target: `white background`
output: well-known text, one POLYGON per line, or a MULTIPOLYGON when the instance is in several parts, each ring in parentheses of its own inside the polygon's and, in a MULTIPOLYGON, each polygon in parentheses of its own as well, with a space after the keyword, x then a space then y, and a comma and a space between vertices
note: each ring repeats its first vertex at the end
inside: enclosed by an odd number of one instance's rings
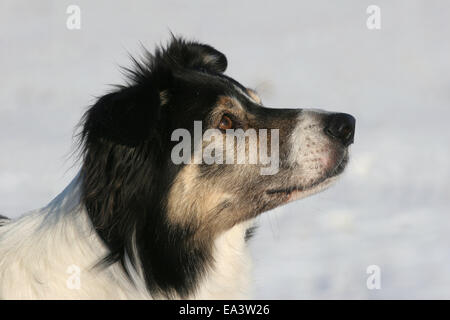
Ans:
POLYGON ((226 54, 229 62, 228 74, 242 83, 259 90, 265 104, 272 107, 309 107, 348 112, 357 117, 357 129, 351 162, 343 178, 330 190, 265 214, 259 218, 260 227, 251 244, 254 266, 254 298, 371 298, 450 298, 450 172, 449 168, 450 72, 450 3, 446 1, 270 1, 17 1, 1 0, 0 5, 0 213, 14 218, 29 210, 43 206, 61 191, 76 173, 78 167, 70 156, 74 128, 85 109, 115 83, 123 83, 118 65, 129 65, 128 53, 140 54, 140 42, 152 51, 156 44, 168 42, 169 31, 210 44, 226 54), (69 31, 66 27, 66 7, 75 3, 81 7, 81 30, 69 31), (366 9, 371 3, 381 7, 381 30, 371 31, 366 28, 366 9), (367 290, 366 285, 366 267, 373 264, 381 266, 381 290, 367 290))

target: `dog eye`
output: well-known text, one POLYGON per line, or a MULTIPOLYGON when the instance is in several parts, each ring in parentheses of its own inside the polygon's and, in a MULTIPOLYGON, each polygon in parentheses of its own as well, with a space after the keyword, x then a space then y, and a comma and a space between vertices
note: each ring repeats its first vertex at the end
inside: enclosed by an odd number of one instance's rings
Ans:
POLYGON ((233 121, 231 119, 229 115, 223 115, 219 124, 219 129, 225 130, 234 128, 233 127, 233 121))

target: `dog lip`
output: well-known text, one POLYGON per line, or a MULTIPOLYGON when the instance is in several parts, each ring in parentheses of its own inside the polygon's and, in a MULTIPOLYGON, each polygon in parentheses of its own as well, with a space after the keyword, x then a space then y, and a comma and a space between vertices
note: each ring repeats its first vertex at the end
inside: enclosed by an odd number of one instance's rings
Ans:
POLYGON ((289 195, 293 192, 298 191, 305 191, 316 186, 317 185, 323 182, 330 177, 326 176, 325 178, 317 181, 307 186, 292 186, 287 188, 277 189, 271 189, 266 191, 267 194, 271 195, 276 194, 280 194, 280 193, 284 194, 289 195))
POLYGON ((306 186, 302 186, 296 185, 286 188, 272 189, 266 190, 266 194, 270 195, 277 194, 284 194, 288 196, 293 192, 298 191, 303 192, 301 191, 306 191, 324 182, 328 179, 337 176, 343 172, 348 162, 348 158, 347 153, 338 164, 328 173, 322 178, 306 186))
POLYGON ((347 165, 349 160, 348 155, 348 153, 347 150, 343 158, 342 159, 335 167, 328 176, 332 177, 340 174, 343 172, 347 165))
POLYGON ((302 187, 289 187, 291 188, 281 189, 277 189, 267 190, 266 193, 270 195, 277 194, 281 194, 290 195, 292 192, 297 191, 302 191, 305 189, 302 187))

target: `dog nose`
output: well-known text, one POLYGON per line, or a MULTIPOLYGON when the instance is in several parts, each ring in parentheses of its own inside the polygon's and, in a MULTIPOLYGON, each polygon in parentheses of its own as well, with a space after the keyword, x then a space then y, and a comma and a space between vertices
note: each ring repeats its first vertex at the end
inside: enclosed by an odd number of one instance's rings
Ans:
POLYGON ((355 118, 349 114, 343 113, 334 113, 329 116, 327 125, 324 130, 327 135, 334 138, 340 140, 345 147, 353 143, 354 139, 355 123, 355 118))

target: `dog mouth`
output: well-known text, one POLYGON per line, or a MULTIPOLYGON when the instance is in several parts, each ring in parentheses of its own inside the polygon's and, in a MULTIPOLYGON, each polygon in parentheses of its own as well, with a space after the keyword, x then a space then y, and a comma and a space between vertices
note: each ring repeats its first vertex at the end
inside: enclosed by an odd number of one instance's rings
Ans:
POLYGON ((344 171, 349 159, 347 152, 342 159, 342 160, 337 163, 333 169, 329 171, 320 178, 306 185, 295 185, 285 188, 270 189, 266 191, 266 195, 280 195, 287 198, 290 201, 292 194, 297 193, 305 192, 312 190, 316 188, 320 188, 321 185, 326 186, 329 180, 333 180, 344 171))

